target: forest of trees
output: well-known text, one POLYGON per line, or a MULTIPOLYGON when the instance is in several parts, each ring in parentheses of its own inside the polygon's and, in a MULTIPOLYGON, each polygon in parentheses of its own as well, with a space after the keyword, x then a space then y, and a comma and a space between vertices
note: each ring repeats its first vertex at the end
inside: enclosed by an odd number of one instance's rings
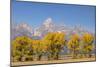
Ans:
POLYGON ((47 33, 42 39, 38 40, 33 39, 27 36, 19 36, 14 39, 14 41, 13 39, 11 44, 12 46, 12 50, 11 48, 12 54, 11 52, 12 56, 12 61, 16 62, 17 61, 34 61, 35 57, 36 59, 36 60, 40 61, 42 57, 42 56, 46 56, 48 60, 58 60, 60 55, 62 54, 59 54, 64 47, 65 47, 69 48, 67 50, 69 51, 68 55, 69 55, 73 58, 71 59, 78 58, 84 58, 82 57, 90 58, 92 57, 92 53, 95 48, 94 45, 95 45, 94 41, 95 43, 95 38, 92 34, 88 33, 85 33, 81 36, 77 35, 79 34, 74 34, 70 36, 70 39, 66 39, 65 37, 67 36, 63 33, 55 32, 51 32, 53 33, 47 33))

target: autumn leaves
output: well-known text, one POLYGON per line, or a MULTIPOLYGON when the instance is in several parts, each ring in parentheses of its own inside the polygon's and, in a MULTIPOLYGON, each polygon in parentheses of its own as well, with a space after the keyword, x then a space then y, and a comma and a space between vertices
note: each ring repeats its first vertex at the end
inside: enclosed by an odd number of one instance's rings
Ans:
POLYGON ((86 55, 88 54, 89 58, 90 57, 92 56, 93 46, 94 40, 95 40, 93 35, 88 33, 86 33, 81 36, 80 36, 77 34, 75 34, 71 35, 70 39, 68 41, 65 37, 67 36, 63 33, 55 32, 51 33, 47 33, 43 38, 39 40, 35 40, 30 38, 26 36, 24 36, 16 37, 12 42, 12 61, 34 61, 35 59, 39 61, 41 60, 42 56, 46 56, 48 60, 58 60, 60 55, 62 54, 58 54, 62 51, 65 46, 69 48, 67 49, 71 52, 69 53, 72 57, 73 58, 77 58, 79 54, 86 55))
POLYGON ((94 36, 92 34, 86 33, 85 34, 84 33, 82 37, 81 35, 81 37, 76 34, 72 35, 72 38, 69 40, 67 45, 71 52, 73 58, 76 58, 78 54, 85 55, 89 55, 89 57, 91 57, 93 49, 94 43, 93 45, 94 41, 94 36))

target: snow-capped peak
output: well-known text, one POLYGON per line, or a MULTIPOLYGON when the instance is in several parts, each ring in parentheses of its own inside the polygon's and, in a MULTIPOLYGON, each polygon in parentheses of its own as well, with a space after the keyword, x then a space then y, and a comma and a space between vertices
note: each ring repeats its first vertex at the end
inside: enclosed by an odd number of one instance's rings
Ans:
POLYGON ((43 25, 47 28, 51 28, 53 25, 53 23, 52 18, 48 18, 44 21, 43 25))

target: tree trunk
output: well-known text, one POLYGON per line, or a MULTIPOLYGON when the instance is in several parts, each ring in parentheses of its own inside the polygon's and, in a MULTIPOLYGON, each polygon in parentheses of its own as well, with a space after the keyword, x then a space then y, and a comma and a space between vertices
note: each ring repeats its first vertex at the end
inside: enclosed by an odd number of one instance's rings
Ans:
POLYGON ((93 55, 89 54, 89 58, 93 57, 91 56, 93 55))
POLYGON ((56 60, 60 59, 59 58, 59 52, 57 52, 54 58, 56 60))
POLYGON ((41 53, 39 56, 38 54, 38 59, 36 60, 40 61, 42 57, 41 53))
POLYGON ((73 47, 72 56, 73 60, 75 57, 75 49, 73 47))

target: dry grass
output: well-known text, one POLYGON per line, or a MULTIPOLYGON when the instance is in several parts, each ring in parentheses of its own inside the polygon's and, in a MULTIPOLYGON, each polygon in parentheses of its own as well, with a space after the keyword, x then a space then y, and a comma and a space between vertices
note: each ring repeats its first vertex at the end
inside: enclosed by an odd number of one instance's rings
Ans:
POLYGON ((62 60, 58 59, 60 60, 48 60, 50 61, 46 60, 36 61, 37 60, 33 61, 20 62, 11 62, 11 66, 15 66, 24 65, 33 65, 42 64, 46 64, 59 63, 66 63, 77 62, 81 62, 85 61, 83 62, 91 61, 95 61, 97 59, 94 57, 90 58, 86 58, 74 59, 68 58, 65 56, 60 59, 62 60))

